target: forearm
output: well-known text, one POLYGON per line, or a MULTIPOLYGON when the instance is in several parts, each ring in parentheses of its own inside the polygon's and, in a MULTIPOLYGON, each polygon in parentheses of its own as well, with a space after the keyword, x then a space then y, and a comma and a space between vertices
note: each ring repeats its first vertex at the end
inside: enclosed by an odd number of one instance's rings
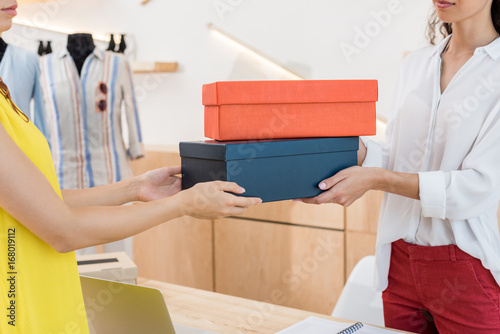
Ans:
POLYGON ((404 173, 392 171, 380 168, 376 168, 376 172, 374 175, 372 188, 375 190, 379 190, 390 193, 394 194, 415 199, 420 199, 419 192, 419 179, 418 174, 404 173))
POLYGON ((70 251, 90 246, 97 245, 114 241, 129 237, 165 222, 185 215, 183 213, 177 195, 168 198, 146 203, 141 203, 134 205, 115 207, 99 207, 101 206, 87 207, 69 208, 68 214, 64 219, 60 219, 58 224, 59 228, 59 234, 48 237, 57 239, 50 242, 57 251, 64 252, 70 251))
POLYGON ((138 191, 139 183, 136 176, 129 179, 107 185, 92 188, 77 190, 62 190, 63 199, 66 204, 71 207, 98 206, 116 206, 131 202, 138 200, 138 191))
POLYGON ((72 208, 67 207, 61 212, 68 212, 66 216, 61 216, 53 213, 46 223, 50 224, 52 219, 58 219, 55 229, 45 230, 52 238, 59 233, 59 226, 62 232, 60 240, 52 239, 52 243, 57 245, 57 249, 61 251, 67 251, 98 244, 119 240, 136 234, 167 221, 186 215, 196 218, 207 219, 215 219, 242 214, 247 207, 261 202, 259 198, 237 197, 232 194, 241 194, 245 191, 235 183, 217 181, 213 182, 200 183, 189 189, 161 199, 129 206, 72 208))
POLYGON ((416 199, 419 199, 419 189, 418 174, 411 174, 394 172, 378 167, 366 167, 354 166, 343 170, 331 177, 320 182, 318 186, 323 192, 316 197, 310 198, 302 199, 303 202, 316 204, 329 203, 336 203, 344 206, 348 206, 365 194, 368 190, 379 190, 396 194, 416 199))
MULTIPOLYGON (((180 179, 171 176, 180 172, 180 167, 167 167, 147 173, 129 180, 112 185, 76 192, 65 192, 66 202, 61 199, 58 192, 55 175, 51 182, 24 153, 10 137, 0 122, 0 157, 9 157, 8 163, 0 163, 0 207, 22 224, 39 238, 58 251, 63 252, 125 238, 172 219, 185 215, 205 219, 214 219, 241 214, 250 206, 261 202, 259 198, 238 197, 233 194, 241 194, 245 191, 235 183, 218 181, 198 184, 187 190, 180 192, 180 179), (116 206, 137 199, 150 202, 127 206, 116 206), (133 181, 137 181, 141 185, 139 191, 134 190, 133 181), (157 184, 162 185, 158 191, 153 191, 157 184), (80 206, 94 204, 89 207, 80 206)), ((51 164, 48 156, 47 164, 51 164)))

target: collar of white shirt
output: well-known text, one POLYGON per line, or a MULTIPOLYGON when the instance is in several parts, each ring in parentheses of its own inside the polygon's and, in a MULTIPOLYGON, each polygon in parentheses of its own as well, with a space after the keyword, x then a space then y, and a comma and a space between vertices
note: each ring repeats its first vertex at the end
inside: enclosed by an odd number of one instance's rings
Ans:
MULTIPOLYGON (((104 58, 104 53, 103 51, 98 49, 99 48, 95 48, 93 52, 92 51, 91 56, 93 56, 99 59, 99 60, 103 60, 104 58)), ((57 57, 59 58, 63 58, 70 55, 68 50, 66 48, 62 50, 61 50, 57 53, 57 57)))
MULTIPOLYGON (((497 60, 500 56, 500 38, 497 38, 494 40, 489 44, 483 47, 480 47, 476 48, 475 53, 479 53, 486 52, 493 60, 497 60)), ((452 36, 453 35, 449 35, 438 44, 435 48, 433 53, 433 57, 440 57, 440 56, 448 41, 452 36)))

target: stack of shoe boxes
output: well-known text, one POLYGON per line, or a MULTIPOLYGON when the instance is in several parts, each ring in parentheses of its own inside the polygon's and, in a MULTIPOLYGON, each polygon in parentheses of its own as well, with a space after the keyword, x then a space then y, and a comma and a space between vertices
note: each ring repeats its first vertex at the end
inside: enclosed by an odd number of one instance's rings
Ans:
POLYGON ((343 169, 357 164, 358 136, 374 135, 376 131, 376 102, 378 98, 378 88, 376 80, 305 80, 301 81, 244 81, 220 82, 204 85, 202 98, 205 109, 205 136, 212 139, 202 142, 180 142, 183 176, 183 189, 190 188, 196 183, 214 180, 233 181, 246 189, 244 196, 259 197, 265 202, 317 196, 321 191, 318 187, 319 182, 343 169))

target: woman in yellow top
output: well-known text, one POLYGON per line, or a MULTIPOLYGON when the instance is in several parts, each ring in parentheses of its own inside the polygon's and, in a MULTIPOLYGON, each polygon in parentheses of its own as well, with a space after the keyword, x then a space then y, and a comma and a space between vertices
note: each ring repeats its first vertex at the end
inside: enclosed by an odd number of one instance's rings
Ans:
MULTIPOLYGON (((0 295, 0 333, 89 333, 75 258, 73 250, 129 237, 161 223, 185 215, 207 219, 242 214, 248 206, 259 203, 261 199, 239 197, 227 192, 240 194, 245 191, 234 183, 222 182, 203 183, 185 191, 180 191, 180 179, 174 175, 181 173, 180 167, 162 168, 112 185, 82 190, 60 190, 48 145, 43 136, 11 100, 7 87, 0 81, 0 295), (130 206, 119 206, 132 201, 148 202, 130 206)), ((0 33, 9 29, 17 7, 15 0, 0 0, 0 33)))

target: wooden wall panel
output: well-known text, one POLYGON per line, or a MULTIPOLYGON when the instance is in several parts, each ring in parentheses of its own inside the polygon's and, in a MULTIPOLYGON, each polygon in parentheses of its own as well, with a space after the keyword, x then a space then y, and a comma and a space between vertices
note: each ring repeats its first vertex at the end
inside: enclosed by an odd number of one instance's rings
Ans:
MULTIPOLYGON (((144 232, 134 237, 134 261, 138 267, 139 276, 162 281, 208 290, 213 290, 213 268, 212 221, 206 220, 199 220, 188 217, 184 217, 166 223, 144 232)), ((166 166, 180 165, 180 158, 177 146, 147 146, 146 151, 146 157, 132 161, 132 169, 136 175, 141 174, 149 170, 166 166)))
POLYGON ((213 291, 213 266, 212 221, 195 219, 190 217, 183 217, 163 224, 135 236, 134 241, 134 261, 138 267, 138 276, 147 278, 206 290, 213 291))
POLYGON ((345 259, 346 273, 345 277, 346 281, 352 271, 354 267, 362 258, 366 256, 375 254, 376 234, 359 232, 345 232, 346 254, 345 259))
POLYGON ((331 313, 344 284, 344 238, 342 232, 318 228, 302 227, 266 222, 260 222, 243 219, 224 219, 215 221, 214 230, 216 292, 292 307, 325 314, 331 313))
POLYGON ((174 146, 146 146, 146 157, 131 161, 131 166, 135 176, 146 172, 149 170, 167 166, 175 166, 181 164, 181 160, 179 155, 178 148, 174 146))
POLYGON ((277 202, 265 203, 249 208, 243 217, 270 221, 282 222, 301 225, 324 227, 332 229, 344 229, 344 209, 341 205, 332 204, 314 205, 290 201, 281 201, 277 202))
POLYGON ((380 212, 380 208, 383 196, 383 192, 379 191, 369 191, 363 196, 346 209, 346 231, 354 231, 372 233, 376 233, 377 231, 378 221, 380 212))

